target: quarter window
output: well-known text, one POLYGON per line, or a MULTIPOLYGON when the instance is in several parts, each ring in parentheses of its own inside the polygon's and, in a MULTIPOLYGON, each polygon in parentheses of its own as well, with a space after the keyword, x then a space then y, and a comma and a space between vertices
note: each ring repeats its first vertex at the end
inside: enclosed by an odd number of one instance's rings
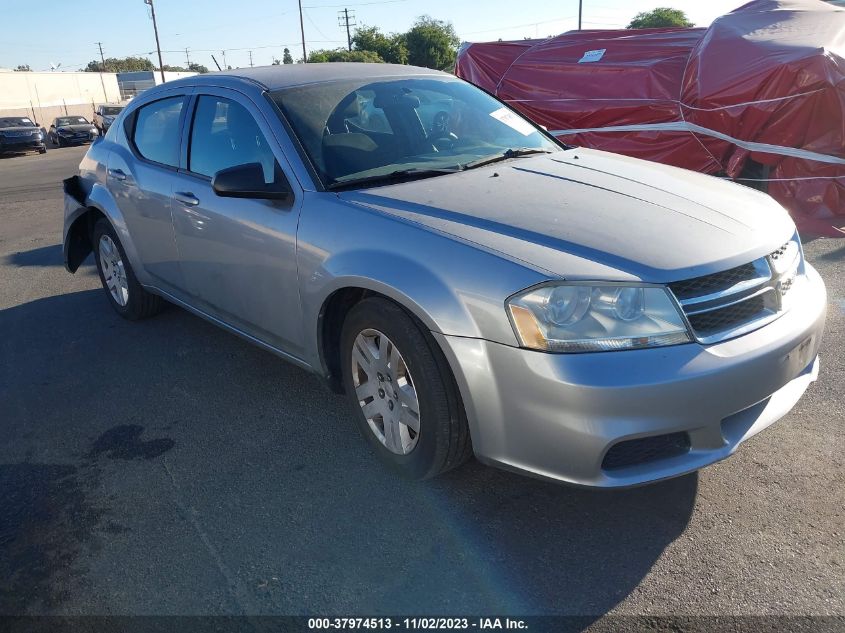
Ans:
POLYGON ((252 163, 259 163, 264 170, 265 182, 269 184, 275 181, 279 168, 270 147, 252 115, 241 105, 228 99, 206 95, 198 97, 191 133, 191 139, 189 155, 189 168, 192 172, 210 177, 219 171, 231 167, 252 163))
POLYGON ((137 111, 133 136, 133 143, 138 152, 146 159, 169 166, 178 167, 179 163, 180 124, 180 117, 184 103, 184 98, 180 96, 159 100, 142 107, 137 111))

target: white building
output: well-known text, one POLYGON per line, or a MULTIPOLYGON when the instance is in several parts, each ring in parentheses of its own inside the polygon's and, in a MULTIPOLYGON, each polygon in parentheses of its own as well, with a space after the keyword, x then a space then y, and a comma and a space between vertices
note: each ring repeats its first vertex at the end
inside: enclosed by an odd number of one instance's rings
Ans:
POLYGON ((115 73, 71 72, 28 72, 0 71, 0 116, 28 116, 46 128, 55 117, 67 115, 81 115, 90 119, 95 105, 99 103, 118 103, 121 98, 115 73))

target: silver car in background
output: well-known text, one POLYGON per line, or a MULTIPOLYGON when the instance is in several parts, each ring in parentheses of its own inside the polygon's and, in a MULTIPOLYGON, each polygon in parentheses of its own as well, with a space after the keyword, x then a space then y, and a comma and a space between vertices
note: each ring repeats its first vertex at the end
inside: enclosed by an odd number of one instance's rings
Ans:
POLYGON ((484 462, 526 474, 586 486, 629 486, 687 473, 727 457, 744 441, 788 413, 815 377, 827 303, 820 275, 806 262, 794 224, 784 210, 765 194, 708 176, 598 151, 563 146, 494 97, 450 75, 425 69, 381 64, 307 64, 204 74, 154 87, 133 100, 83 158, 78 176, 66 181, 64 245, 66 267, 73 273, 92 250, 108 299, 117 313, 132 320, 156 314, 164 300, 177 304, 326 379, 333 389, 347 394, 356 424, 381 460, 409 478, 427 478, 459 465, 473 454, 484 462))

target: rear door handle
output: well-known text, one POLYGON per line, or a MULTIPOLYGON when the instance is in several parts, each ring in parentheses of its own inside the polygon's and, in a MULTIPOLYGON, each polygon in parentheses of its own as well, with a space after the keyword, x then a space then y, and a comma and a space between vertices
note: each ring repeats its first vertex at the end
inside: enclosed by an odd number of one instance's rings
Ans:
POLYGON ((199 204, 199 199, 190 192, 175 192, 174 196, 176 200, 186 205, 191 206, 195 206, 199 204))
POLYGON ((113 179, 122 181, 126 179, 126 174, 122 170, 118 169, 109 169, 108 172, 109 177, 113 178, 113 179))

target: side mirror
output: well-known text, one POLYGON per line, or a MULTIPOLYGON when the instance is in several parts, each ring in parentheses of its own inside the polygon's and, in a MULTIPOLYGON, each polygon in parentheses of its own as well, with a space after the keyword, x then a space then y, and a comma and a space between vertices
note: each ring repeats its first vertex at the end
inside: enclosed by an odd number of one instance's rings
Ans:
POLYGON ((225 197, 281 200, 289 198, 292 194, 292 188, 277 168, 277 182, 268 184, 264 181, 264 168, 258 163, 249 163, 220 170, 213 176, 211 184, 214 191, 218 196, 225 197))

